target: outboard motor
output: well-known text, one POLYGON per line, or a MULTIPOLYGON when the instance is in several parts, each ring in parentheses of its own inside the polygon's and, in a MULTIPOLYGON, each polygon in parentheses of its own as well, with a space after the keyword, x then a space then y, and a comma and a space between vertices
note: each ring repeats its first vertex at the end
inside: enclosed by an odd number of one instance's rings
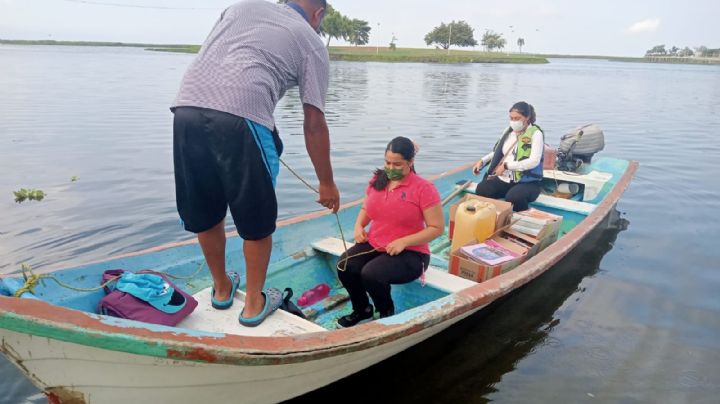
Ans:
POLYGON ((604 134, 601 128, 594 124, 590 124, 573 129, 573 130, 562 136, 557 155, 557 169, 564 171, 575 171, 581 167, 584 163, 590 163, 594 154, 604 149, 604 134))

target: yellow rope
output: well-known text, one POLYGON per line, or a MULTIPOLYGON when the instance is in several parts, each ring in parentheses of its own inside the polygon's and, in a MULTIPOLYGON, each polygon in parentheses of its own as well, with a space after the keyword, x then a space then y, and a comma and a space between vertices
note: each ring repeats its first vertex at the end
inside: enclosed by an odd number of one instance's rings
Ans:
MULTIPOLYGON (((27 264, 22 264, 21 268, 25 281, 24 285, 17 290, 14 294, 15 297, 19 297, 24 293, 28 292, 34 294, 34 289, 41 280, 46 279, 56 282, 58 285, 67 289, 79 292, 92 292, 103 289, 111 283, 117 280, 120 276, 113 277, 99 286, 91 288, 80 288, 67 284, 50 274, 43 274, 37 275, 32 272, 32 268, 27 264)), ((197 270, 191 275, 187 276, 182 276, 172 275, 168 273, 163 273, 151 271, 151 273, 162 274, 170 278, 175 279, 188 280, 193 278, 203 269, 205 262, 203 261, 199 265, 197 270)))
MULTIPOLYGON (((287 164, 280 158, 279 161, 299 180, 311 190, 318 194, 319 194, 319 191, 305 180, 287 164)), ((343 230, 341 224, 339 216, 337 212, 332 212, 335 216, 338 227, 340 232, 341 238, 345 252, 346 257, 347 255, 348 249, 343 230)), ((340 269, 338 265, 338 267, 342 272, 346 269, 340 269)), ((346 260, 350 258, 349 256, 346 260)))
POLYGON ((20 297, 23 293, 28 292, 34 294, 34 289, 41 280, 45 279, 52 280, 62 287, 75 291, 82 292, 93 292, 102 289, 119 277, 114 277, 101 285, 93 288, 82 288, 74 287, 63 282, 54 276, 49 274, 43 274, 37 275, 32 272, 32 268, 26 264, 22 264, 21 268, 23 272, 23 276, 25 280, 25 284, 14 293, 14 297, 20 297))
POLYGON ((336 265, 336 267, 339 271, 343 271, 343 273, 346 269, 347 263, 349 259, 357 257, 375 252, 381 252, 381 250, 377 248, 368 251, 357 253, 358 254, 348 255, 347 249, 344 258, 339 259, 336 265), (340 266, 342 261, 345 265, 341 268, 340 266))

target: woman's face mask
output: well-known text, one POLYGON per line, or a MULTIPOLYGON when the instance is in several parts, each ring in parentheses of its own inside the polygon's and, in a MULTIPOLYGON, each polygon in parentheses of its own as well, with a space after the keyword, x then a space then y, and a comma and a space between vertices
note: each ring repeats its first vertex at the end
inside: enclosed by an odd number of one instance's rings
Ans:
POLYGON ((523 130, 525 126, 525 124, 523 120, 517 120, 515 121, 511 120, 510 122, 510 126, 515 132, 519 132, 523 130))
POLYGON ((526 118, 516 110, 512 110, 509 115, 510 119, 510 126, 514 132, 521 132, 526 126, 526 118))
POLYGON ((401 154, 388 151, 385 156, 385 165, 384 170, 386 174, 391 181, 397 181, 401 180, 409 174, 410 170, 410 166, 411 162, 406 161, 401 154))
POLYGON ((405 174, 401 168, 391 168, 385 167, 385 172, 388 178, 392 181, 397 181, 402 180, 405 176, 405 174))

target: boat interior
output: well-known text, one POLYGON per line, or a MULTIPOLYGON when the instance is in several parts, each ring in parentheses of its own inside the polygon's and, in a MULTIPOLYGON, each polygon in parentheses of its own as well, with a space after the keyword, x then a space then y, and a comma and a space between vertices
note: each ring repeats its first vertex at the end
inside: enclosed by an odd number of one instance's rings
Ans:
MULTIPOLYGON (((351 313, 351 308, 347 293, 338 280, 336 273, 338 258, 351 244, 350 240, 343 243, 338 225, 339 221, 347 238, 359 209, 357 204, 339 211, 337 220, 334 215, 316 215, 308 220, 296 221, 280 226, 273 238, 273 250, 265 287, 292 288, 295 302, 303 292, 323 283, 329 285, 330 291, 326 298, 302 308, 305 318, 280 310, 268 317, 260 326, 252 328, 240 326, 238 317, 243 305, 243 293, 238 291, 232 309, 223 311, 212 309, 210 303, 211 278, 204 264, 204 259, 198 244, 185 244, 54 272, 54 276, 66 283, 83 289, 99 285, 102 272, 108 269, 121 268, 130 271, 150 269, 168 274, 178 286, 194 296, 199 303, 194 312, 180 323, 177 328, 194 330, 211 335, 285 336, 327 331, 338 328, 336 321, 340 316, 351 313)), ((562 237, 591 213, 618 181, 627 167, 627 161, 601 157, 576 174, 546 169, 542 183, 543 194, 530 206, 563 217, 557 238, 562 237), (559 185, 564 183, 578 184, 572 188, 576 192, 561 194, 559 185)), ((402 285, 392 285, 392 295, 396 308, 396 316, 408 316, 419 315, 422 306, 464 289, 478 285, 474 281, 449 273, 450 242, 447 231, 449 207, 476 188, 474 183, 458 194, 459 183, 480 178, 471 174, 469 168, 440 176, 434 181, 442 197, 449 200, 444 206, 446 232, 431 243, 431 262, 423 282, 418 280, 402 285)), ((35 296, 52 304, 96 314, 98 303, 105 293, 101 290, 86 293, 69 290, 45 279, 35 288, 35 296)), ((242 240, 235 237, 228 239, 227 268, 242 274, 240 291, 244 282, 244 260, 242 254, 242 240)), ((374 321, 387 321, 393 318, 379 319, 374 321)))

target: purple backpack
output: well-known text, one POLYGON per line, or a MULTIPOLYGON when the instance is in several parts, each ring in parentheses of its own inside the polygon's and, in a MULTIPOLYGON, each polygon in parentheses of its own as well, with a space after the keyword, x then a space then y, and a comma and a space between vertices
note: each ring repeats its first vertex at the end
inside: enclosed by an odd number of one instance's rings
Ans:
MULTIPOLYGON (((196 300, 169 280, 165 274, 147 270, 137 271, 138 274, 151 274, 158 275, 175 290, 169 304, 177 306, 184 304, 177 312, 170 314, 157 309, 145 301, 125 292, 109 287, 112 283, 105 287, 107 295, 101 299, 97 309, 100 314, 149 323, 170 326, 175 326, 186 317, 191 314, 198 304, 196 300)), ((121 269, 104 271, 102 278, 102 284, 120 277, 125 271, 121 269)))

